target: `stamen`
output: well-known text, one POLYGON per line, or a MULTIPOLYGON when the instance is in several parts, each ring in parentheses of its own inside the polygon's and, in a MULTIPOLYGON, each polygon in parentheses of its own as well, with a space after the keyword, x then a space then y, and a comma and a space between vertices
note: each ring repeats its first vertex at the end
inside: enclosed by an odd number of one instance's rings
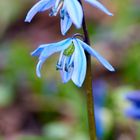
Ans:
POLYGON ((65 71, 68 72, 69 72, 69 68, 67 64, 65 64, 65 71))
POLYGON ((69 63, 69 67, 74 65, 71 64, 73 64, 74 58, 74 52, 73 55, 72 55, 69 63))
POLYGON ((74 54, 68 58, 70 60, 68 60, 66 65, 65 66, 65 71, 67 72, 71 72, 74 66, 74 62, 73 64, 74 60, 74 54))
POLYGON ((71 71, 73 68, 74 67, 73 63, 74 57, 74 53, 72 56, 68 56, 64 55, 64 51, 61 51, 61 53, 58 61, 56 65, 56 70, 61 70, 67 72, 71 72, 71 71))
POLYGON ((63 56, 63 51, 61 51, 59 59, 56 65, 56 70, 62 70, 62 66, 63 56))
POLYGON ((68 57, 64 57, 62 68, 63 71, 65 71, 66 64, 67 58, 68 57))
MULTIPOLYGON (((49 16, 56 16, 58 12, 62 6, 63 5, 63 1, 62 0, 59 4, 55 4, 57 5, 51 9, 49 16)), ((58 2, 59 2, 59 1, 58 0, 58 2)))
POLYGON ((60 17, 63 21, 64 19, 65 11, 63 10, 61 10, 60 13, 60 17))
POLYGON ((63 54, 64 51, 61 51, 60 56, 58 61, 58 65, 61 65, 62 62, 63 54))
POLYGON ((58 7, 56 12, 58 13, 58 12, 62 6, 63 5, 63 1, 61 1, 58 7))
POLYGON ((58 64, 58 61, 56 65, 56 70, 62 70, 62 66, 58 64))

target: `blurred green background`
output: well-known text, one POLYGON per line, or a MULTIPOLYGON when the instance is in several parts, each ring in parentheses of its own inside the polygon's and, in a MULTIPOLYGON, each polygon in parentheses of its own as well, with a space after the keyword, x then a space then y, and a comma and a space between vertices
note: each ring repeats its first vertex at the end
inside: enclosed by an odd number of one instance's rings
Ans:
MULTIPOLYGON (((37 0, 0 0, 0 82, 0 140, 89 140, 86 104, 86 97, 82 89, 83 88, 78 88, 71 82, 62 85, 59 73, 55 68, 56 63, 59 56, 57 54, 47 60, 42 70, 42 79, 38 79, 35 73, 35 68, 37 63, 37 59, 30 56, 30 52, 37 48, 39 44, 55 42, 65 38, 60 35, 59 17, 49 17, 47 12, 39 14, 34 18, 31 24, 24 23, 24 19, 28 11, 37 0)), ((101 123, 98 127, 103 129, 101 140, 140 140, 138 135, 140 128, 139 122, 126 118, 123 111, 129 104, 124 97, 127 92, 134 90, 140 89, 140 30, 139 26, 140 22, 140 0, 111 0, 101 1, 109 10, 114 13, 114 17, 109 17, 103 13, 89 5, 84 3, 86 18, 92 46, 106 58, 116 69, 116 73, 110 73, 100 65, 97 61, 93 59, 92 64, 93 85, 99 81, 102 81, 106 87, 96 85, 96 89, 102 89, 106 94, 101 95, 104 100, 104 105, 100 107, 101 123)), ((67 37, 77 32, 83 32, 80 30, 76 30, 74 26, 67 35, 67 37)), ((97 94, 98 95, 99 90, 96 90, 97 94)))

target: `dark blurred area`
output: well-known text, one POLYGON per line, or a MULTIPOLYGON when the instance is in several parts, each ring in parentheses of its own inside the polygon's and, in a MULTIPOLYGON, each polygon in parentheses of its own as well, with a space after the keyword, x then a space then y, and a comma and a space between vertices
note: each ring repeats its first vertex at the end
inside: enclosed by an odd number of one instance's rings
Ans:
MULTIPOLYGON (((60 32, 60 25, 59 17, 48 17, 48 11, 37 15, 30 24, 24 23, 24 19, 28 11, 37 0, 0 0, 0 83, 0 140, 89 140, 86 101, 86 97, 82 89, 77 88, 72 82, 62 85, 59 73, 55 68, 56 63, 59 56, 55 55, 47 60, 42 70, 42 79, 37 78, 35 71, 36 65, 38 60, 30 56, 30 52, 36 48, 41 44, 55 42, 70 36, 74 33, 78 32, 82 33, 82 30, 77 30, 74 26, 64 38, 60 32)), ((117 72, 111 73, 109 72, 94 59, 92 60, 93 91, 96 107, 95 112, 98 119, 97 122, 97 132, 100 140, 140 140, 140 122, 127 118, 124 114, 124 110, 130 103, 124 98, 126 93, 130 91, 140 89, 140 25, 140 0, 118 0, 108 1, 101 1, 111 12, 115 13, 113 17, 109 17, 95 8, 88 4, 84 4, 86 19, 90 36, 92 47, 105 57, 115 68, 117 72)))

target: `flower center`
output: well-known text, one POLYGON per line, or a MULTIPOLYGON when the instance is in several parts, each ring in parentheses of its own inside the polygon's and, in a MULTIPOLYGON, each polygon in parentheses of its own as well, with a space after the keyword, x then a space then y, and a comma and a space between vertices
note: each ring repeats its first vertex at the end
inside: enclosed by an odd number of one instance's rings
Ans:
POLYGON ((66 56, 71 56, 74 52, 75 48, 73 42, 68 48, 64 50, 63 54, 66 56))
POLYGON ((59 63, 59 60, 56 65, 56 70, 61 70, 67 72, 71 72, 74 66, 74 63, 69 61, 72 61, 70 59, 72 58, 65 56, 64 57, 63 62, 59 63))
POLYGON ((73 63, 74 59, 74 52, 75 48, 73 42, 68 48, 61 52, 60 57, 56 65, 56 70, 63 70, 61 71, 71 72, 74 66, 74 61, 73 63))

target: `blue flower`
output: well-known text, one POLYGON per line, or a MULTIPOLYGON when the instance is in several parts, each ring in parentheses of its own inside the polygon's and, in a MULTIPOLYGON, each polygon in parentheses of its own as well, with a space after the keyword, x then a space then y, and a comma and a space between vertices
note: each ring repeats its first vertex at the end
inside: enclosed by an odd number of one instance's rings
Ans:
POLYGON ((126 97, 126 99, 130 101, 132 103, 131 107, 127 108, 125 111, 126 116, 127 116, 134 119, 139 120, 140 120, 140 91, 133 91, 129 93, 128 93, 126 97))
POLYGON ((95 106, 103 107, 105 103, 105 101, 107 94, 107 83, 103 80, 99 79, 99 80, 94 81, 92 85, 93 89, 94 99, 94 103, 97 105, 95 106))
MULTIPOLYGON (((25 22, 31 22, 31 21, 35 15, 39 12, 44 12, 46 10, 51 9, 50 16, 56 16, 59 11, 60 11, 61 23, 61 31, 63 35, 65 35, 67 31, 68 31, 72 24, 73 23, 77 28, 81 28, 83 17, 83 12, 82 7, 78 0, 41 0, 35 4, 28 13, 26 17, 25 22)), ((108 11, 101 3, 96 0, 84 0, 89 3, 93 6, 99 9, 108 15, 112 16, 113 14, 108 11)))
POLYGON ((84 50, 94 57, 105 67, 110 71, 114 71, 114 69, 104 58, 88 45, 79 39, 75 37, 72 37, 56 43, 46 44, 40 45, 33 53, 32 51, 32 56, 37 56, 39 57, 39 61, 36 68, 36 72, 38 77, 41 77, 41 75, 40 71, 43 64, 46 60, 49 57, 53 54, 57 52, 61 52, 60 55, 59 59, 56 66, 56 69, 60 71, 63 83, 67 83, 70 79, 79 87, 81 87, 85 78, 86 73, 86 69, 87 65, 86 58, 84 50))
POLYGON ((103 139, 104 131, 105 131, 104 128, 104 122, 102 118, 104 117, 102 117, 103 115, 103 109, 105 105, 105 103, 107 92, 107 83, 106 85, 105 81, 101 80, 97 80, 95 81, 94 81, 92 85, 93 87, 94 104, 95 118, 96 130, 96 134, 98 139, 101 140, 103 139))

